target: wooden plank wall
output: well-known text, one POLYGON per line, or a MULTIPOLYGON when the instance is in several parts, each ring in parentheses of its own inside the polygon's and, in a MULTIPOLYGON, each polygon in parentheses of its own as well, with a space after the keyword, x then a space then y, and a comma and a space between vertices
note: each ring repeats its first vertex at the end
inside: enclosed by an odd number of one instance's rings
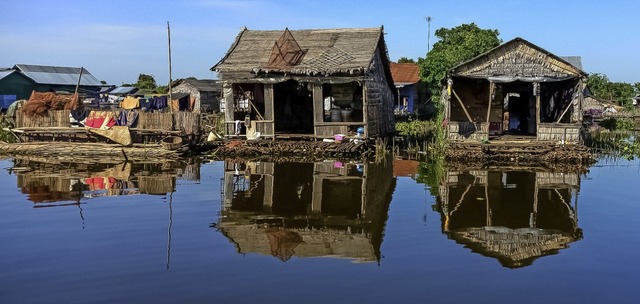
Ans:
POLYGON ((394 100, 392 92, 387 83, 386 76, 384 72, 379 48, 375 55, 373 64, 376 68, 368 75, 371 78, 365 82, 366 94, 364 103, 366 116, 365 123, 367 130, 367 137, 383 136, 395 132, 394 100))
POLYGON ((335 134, 345 134, 345 136, 348 132, 348 126, 344 125, 346 126, 316 126, 315 129, 315 133, 316 137, 321 138, 333 138, 335 134))
POLYGON ((541 187, 550 188, 560 187, 564 187, 569 186, 575 188, 579 188, 580 184, 579 174, 575 173, 541 172, 537 172, 536 175, 537 184, 541 187))
POLYGON ((57 111, 50 111, 45 115, 27 115, 18 110, 16 113, 16 127, 70 127, 70 110, 59 110, 57 111))
POLYGON ((488 139, 489 131, 489 123, 484 122, 480 123, 461 122, 457 122, 449 122, 448 127, 448 137, 450 140, 461 141, 471 141, 476 142, 488 139))
POLYGON ((564 140, 565 143, 580 143, 581 139, 581 126, 572 124, 549 124, 541 123, 538 128, 537 133, 537 139, 541 141, 553 141, 560 142, 564 140))
MULTIPOLYGON (((483 80, 460 78, 453 79, 453 89, 460 98, 474 122, 485 122, 488 108, 489 98, 489 81, 483 80)), ((454 94, 451 98, 451 115, 450 120, 455 121, 461 121, 468 122, 468 119, 454 94)), ((502 113, 502 103, 501 96, 496 96, 492 103, 492 108, 490 121, 500 121, 502 113)))

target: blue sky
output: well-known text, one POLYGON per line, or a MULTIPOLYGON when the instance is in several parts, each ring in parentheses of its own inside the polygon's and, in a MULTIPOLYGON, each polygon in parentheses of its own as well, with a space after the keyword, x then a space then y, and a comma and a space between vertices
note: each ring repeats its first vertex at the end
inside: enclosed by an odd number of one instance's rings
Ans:
POLYGON ((372 27, 384 26, 387 45, 391 59, 424 57, 427 50, 427 16, 431 16, 431 43, 435 43, 434 30, 443 27, 449 28, 474 21, 481 28, 498 29, 503 41, 521 37, 559 56, 580 55, 587 73, 604 73, 613 81, 640 82, 640 1, 543 0, 537 1, 495 0, 472 1, 468 0, 448 1, 417 0, 409 1, 260 0, 109 1, 75 0, 58 1, 2 0, 0 4, 0 67, 10 67, 17 63, 85 67, 97 78, 115 84, 135 82, 139 73, 152 74, 160 85, 168 82, 167 36, 166 21, 171 23, 173 79, 188 77, 208 78, 216 75, 208 69, 220 60, 243 26, 253 29, 285 29, 372 27))

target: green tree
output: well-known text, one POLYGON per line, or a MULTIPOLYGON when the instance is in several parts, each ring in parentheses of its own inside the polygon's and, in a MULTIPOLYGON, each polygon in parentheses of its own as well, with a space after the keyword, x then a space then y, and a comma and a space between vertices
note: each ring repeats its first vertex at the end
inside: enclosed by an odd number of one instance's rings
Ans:
POLYGON ((596 97, 605 98, 605 96, 609 95, 610 87, 610 81, 608 77, 604 74, 600 73, 594 73, 589 75, 587 85, 591 93, 596 97))
POLYGON ((168 92, 168 86, 166 85, 164 86, 160 86, 156 87, 156 92, 160 94, 167 94, 168 92))
POLYGON ((611 82, 605 74, 599 73, 594 73, 589 76, 587 84, 589 89, 593 95, 603 100, 622 106, 628 107, 632 105, 632 99, 637 93, 637 84, 633 85, 623 82, 611 82))
POLYGON ((398 59, 398 63, 416 63, 415 60, 407 57, 402 57, 398 59))
POLYGON ((441 28, 435 31, 435 36, 439 38, 425 58, 420 58, 419 63, 421 67, 422 79, 427 83, 429 90, 434 97, 440 96, 441 82, 445 77, 448 70, 457 65, 473 58, 501 44, 502 40, 498 37, 500 32, 496 29, 481 29, 474 23, 469 24, 465 24, 449 29, 445 28, 441 28))
POLYGON ((155 89, 157 85, 155 80, 153 76, 144 74, 139 74, 138 80, 136 84, 134 86, 139 89, 143 90, 147 90, 151 91, 155 89))

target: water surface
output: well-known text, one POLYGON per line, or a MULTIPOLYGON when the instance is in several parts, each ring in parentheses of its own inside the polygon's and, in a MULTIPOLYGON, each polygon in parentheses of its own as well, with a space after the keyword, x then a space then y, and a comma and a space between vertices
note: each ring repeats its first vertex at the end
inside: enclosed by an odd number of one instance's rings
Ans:
POLYGON ((160 164, 60 164, 8 159, 0 160, 0 245, 0 303, 88 303, 143 302, 165 303, 190 302, 276 303, 285 302, 319 303, 388 302, 484 303, 507 302, 534 303, 637 303, 639 294, 640 266, 635 262, 640 244, 640 202, 637 189, 640 166, 639 161, 609 160, 596 164, 586 172, 556 172, 513 168, 429 170, 427 163, 415 173, 417 162, 388 161, 380 164, 339 161, 308 163, 236 162, 201 162, 197 160, 160 164))

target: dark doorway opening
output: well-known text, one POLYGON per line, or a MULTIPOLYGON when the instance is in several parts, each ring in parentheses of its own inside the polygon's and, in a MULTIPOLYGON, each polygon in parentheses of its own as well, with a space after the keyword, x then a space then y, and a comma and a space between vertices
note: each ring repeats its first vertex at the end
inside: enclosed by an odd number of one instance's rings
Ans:
POLYGON ((313 104, 312 91, 309 83, 303 83, 292 80, 280 83, 274 85, 274 111, 275 131, 278 133, 303 134, 313 134, 313 104))

